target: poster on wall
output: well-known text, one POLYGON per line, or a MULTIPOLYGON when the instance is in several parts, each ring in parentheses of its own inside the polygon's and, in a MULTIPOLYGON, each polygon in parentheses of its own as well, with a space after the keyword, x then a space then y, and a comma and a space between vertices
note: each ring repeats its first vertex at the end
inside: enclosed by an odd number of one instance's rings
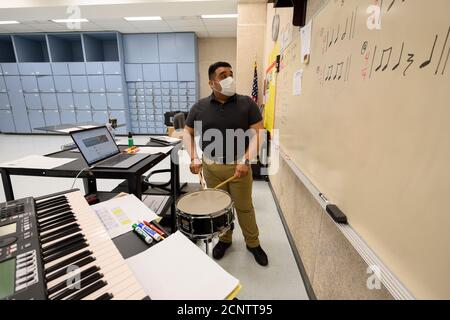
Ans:
POLYGON ((274 128, 275 116, 276 89, 277 69, 277 57, 280 51, 278 41, 270 53, 269 58, 269 66, 266 71, 264 93, 264 101, 265 105, 264 112, 264 126, 271 134, 274 128))

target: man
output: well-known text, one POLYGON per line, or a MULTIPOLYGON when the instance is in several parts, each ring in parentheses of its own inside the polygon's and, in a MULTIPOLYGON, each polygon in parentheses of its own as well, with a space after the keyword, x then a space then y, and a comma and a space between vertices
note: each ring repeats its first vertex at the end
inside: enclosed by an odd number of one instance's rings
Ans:
MULTIPOLYGON (((190 171, 195 174, 199 173, 202 169, 208 187, 212 188, 234 175, 233 180, 220 188, 229 192, 234 202, 238 218, 246 243, 247 249, 254 255, 256 262, 265 267, 268 263, 268 259, 259 242, 259 234, 252 202, 252 174, 250 162, 259 151, 259 130, 264 129, 261 115, 258 107, 250 97, 236 94, 232 68, 228 62, 217 62, 209 67, 209 85, 213 91, 211 96, 200 100, 190 109, 185 128, 185 142, 191 158, 190 171), (201 126, 201 147, 203 151, 202 161, 198 157, 195 145, 195 134, 194 130, 201 126)), ((213 257, 220 260, 232 243, 232 229, 225 233, 213 249, 213 257)))

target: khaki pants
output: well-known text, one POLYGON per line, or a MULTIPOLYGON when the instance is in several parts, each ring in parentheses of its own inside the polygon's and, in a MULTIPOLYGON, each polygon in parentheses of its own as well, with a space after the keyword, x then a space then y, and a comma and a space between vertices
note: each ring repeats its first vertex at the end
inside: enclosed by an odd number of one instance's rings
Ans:
MULTIPOLYGON (((246 177, 240 178, 236 178, 223 186, 220 189, 227 191, 231 196, 235 206, 238 220, 244 236, 246 244, 251 248, 259 246, 259 232, 256 222, 255 213, 252 201, 252 171, 250 169, 246 177)), ((235 164, 217 164, 203 161, 203 173, 208 186, 208 188, 213 188, 222 182, 234 175, 236 166, 235 164)), ((229 230, 226 234, 220 237, 220 241, 227 243, 232 243, 232 230, 229 230)))

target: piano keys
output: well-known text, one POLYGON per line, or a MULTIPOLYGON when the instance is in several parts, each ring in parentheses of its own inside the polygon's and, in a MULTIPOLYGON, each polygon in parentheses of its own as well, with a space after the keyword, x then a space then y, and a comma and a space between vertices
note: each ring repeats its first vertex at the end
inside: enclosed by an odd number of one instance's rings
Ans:
MULTIPOLYGON (((147 296, 110 238, 100 220, 79 191, 73 190, 68 192, 37 198, 32 201, 32 214, 27 215, 29 223, 18 229, 17 237, 21 251, 17 256, 11 255, 7 257, 0 256, 0 266, 3 261, 14 259, 20 271, 16 276, 15 289, 12 295, 0 298, 41 298, 53 300, 76 300, 143 299, 147 296), (34 249, 38 243, 38 249, 29 254, 25 247, 26 243, 34 242, 34 249), (44 295, 32 296, 36 291, 35 286, 40 286, 44 295), (30 232, 34 235, 25 238, 22 233, 30 232)), ((23 219, 18 215, 17 220, 23 219)))

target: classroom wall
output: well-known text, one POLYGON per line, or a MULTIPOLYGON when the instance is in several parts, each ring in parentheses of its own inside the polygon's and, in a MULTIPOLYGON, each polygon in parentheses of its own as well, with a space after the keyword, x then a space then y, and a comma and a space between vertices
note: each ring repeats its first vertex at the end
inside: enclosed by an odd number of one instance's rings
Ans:
MULTIPOLYGON (((372 275, 367 273, 368 266, 355 249, 345 237, 288 165, 284 156, 279 156, 279 168, 276 174, 270 176, 270 182, 277 200, 303 264, 305 271, 316 297, 320 299, 379 299, 388 300, 393 298, 383 285, 378 289, 368 289, 367 280, 372 275)), ((273 47, 273 42, 271 38, 272 30, 272 20, 275 13, 280 15, 280 30, 292 21, 292 9, 274 9, 272 4, 267 4, 266 40, 264 61, 266 67, 269 54, 273 47)), ((309 20, 328 0, 309 0, 307 16, 309 20)), ((290 84, 277 83, 277 86, 290 84)), ((275 128, 276 126, 276 112, 275 114, 275 128)))
POLYGON ((266 4, 262 3, 243 3, 238 5, 237 45, 237 63, 235 73, 236 84, 237 92, 244 95, 251 95, 253 86, 254 70, 254 64, 256 59, 258 74, 258 104, 262 104, 263 80, 263 68, 266 22, 266 4))
POLYGON ((199 74, 200 98, 203 98, 211 94, 211 90, 208 84, 208 69, 211 64, 220 61, 225 61, 230 63, 236 69, 236 45, 237 43, 236 38, 199 38, 198 40, 199 74))

